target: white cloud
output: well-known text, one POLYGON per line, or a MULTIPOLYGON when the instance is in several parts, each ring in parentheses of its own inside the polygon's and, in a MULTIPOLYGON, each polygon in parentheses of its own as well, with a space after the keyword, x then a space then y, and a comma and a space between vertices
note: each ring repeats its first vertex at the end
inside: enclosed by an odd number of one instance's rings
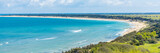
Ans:
POLYGON ((56 0, 48 0, 44 1, 38 4, 42 7, 46 5, 49 6, 55 5, 54 4, 56 0))
POLYGON ((122 5, 127 6, 131 6, 132 5, 132 1, 130 0, 88 0, 90 1, 86 4, 90 3, 88 4, 92 4, 103 5, 114 6, 118 6, 122 5))
POLYGON ((70 4, 74 2, 74 0, 60 0, 60 4, 62 4, 66 5, 70 4))
POLYGON ((7 4, 7 7, 10 7, 11 5, 12 4, 7 4))
POLYGON ((56 1, 57 0, 42 0, 44 1, 38 0, 31 0, 29 6, 42 6, 40 7, 49 6, 53 6, 56 1))
POLYGON ((115 5, 115 6, 119 5, 124 4, 124 1, 116 0, 103 0, 101 1, 109 5, 115 5))
POLYGON ((133 5, 132 1, 129 1, 127 2, 128 6, 132 6, 133 5))
POLYGON ((31 0, 31 2, 39 2, 39 0, 31 0))
POLYGON ((61 0, 60 3, 63 4, 64 4, 66 0, 61 0))
POLYGON ((61 4, 66 5, 72 4, 74 1, 75 0, 30 0, 28 7, 29 6, 36 6, 47 7, 51 7, 52 6, 61 4))
POLYGON ((68 3, 71 3, 75 0, 68 0, 68 3))
POLYGON ((156 6, 154 7, 160 6, 160 2, 146 2, 147 5, 152 6, 156 6))

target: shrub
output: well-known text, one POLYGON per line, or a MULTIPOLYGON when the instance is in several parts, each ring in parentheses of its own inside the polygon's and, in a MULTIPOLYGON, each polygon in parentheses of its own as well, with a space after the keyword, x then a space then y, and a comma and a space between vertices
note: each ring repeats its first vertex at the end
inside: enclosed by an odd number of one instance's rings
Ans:
POLYGON ((157 43, 157 40, 153 39, 147 41, 150 41, 148 42, 153 44, 157 43))

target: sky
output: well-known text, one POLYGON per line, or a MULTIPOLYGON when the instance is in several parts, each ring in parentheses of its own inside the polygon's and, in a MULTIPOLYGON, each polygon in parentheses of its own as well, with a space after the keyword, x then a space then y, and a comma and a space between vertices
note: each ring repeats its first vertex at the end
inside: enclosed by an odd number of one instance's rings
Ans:
POLYGON ((7 13, 136 13, 153 12, 160 12, 160 0, 0 0, 0 14, 7 13))

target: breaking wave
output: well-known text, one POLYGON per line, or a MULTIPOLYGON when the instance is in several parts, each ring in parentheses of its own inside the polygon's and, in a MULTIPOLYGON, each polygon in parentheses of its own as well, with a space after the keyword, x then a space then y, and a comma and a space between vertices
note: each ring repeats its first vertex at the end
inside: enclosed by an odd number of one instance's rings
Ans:
POLYGON ((88 41, 86 40, 81 40, 83 41, 79 41, 74 44, 82 45, 86 43, 88 41))
POLYGON ((120 32, 115 35, 119 35, 117 36, 122 35, 129 29, 125 29, 125 30, 120 32))
POLYGON ((78 30, 70 30, 75 33, 83 31, 80 29, 78 30))
POLYGON ((1 47, 3 44, 0 44, 1 47))
POLYGON ((49 37, 51 38, 46 38, 40 39, 36 38, 35 40, 47 40, 56 39, 56 37, 49 37))

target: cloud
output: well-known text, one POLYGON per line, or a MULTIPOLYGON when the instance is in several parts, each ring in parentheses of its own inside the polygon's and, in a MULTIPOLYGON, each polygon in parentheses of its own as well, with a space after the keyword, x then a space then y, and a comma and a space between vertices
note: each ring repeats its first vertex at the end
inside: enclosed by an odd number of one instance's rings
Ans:
POLYGON ((29 6, 42 6, 40 7, 49 6, 53 6, 56 1, 57 0, 30 0, 28 7, 29 6))
POLYGON ((73 3, 75 1, 73 0, 30 0, 28 7, 29 6, 37 6, 46 7, 50 7, 56 5, 61 5, 59 4, 64 5, 68 5, 73 3))
POLYGON ((132 6, 133 5, 132 1, 129 1, 127 2, 128 6, 132 6))
POLYGON ((7 4, 7 7, 10 7, 11 5, 12 4, 7 4))
POLYGON ((43 1, 40 3, 39 4, 41 7, 46 6, 50 6, 55 5, 53 4, 57 1, 55 0, 45 0, 47 1, 43 1))
POLYGON ((147 5, 155 7, 160 6, 160 2, 146 2, 147 5))
POLYGON ((60 4, 62 4, 66 5, 70 4, 74 2, 74 0, 60 0, 60 4))
POLYGON ((100 5, 104 6, 102 5, 113 6, 121 6, 119 5, 123 6, 121 5, 128 6, 132 5, 132 1, 130 0, 89 0, 87 4, 89 3, 90 4, 94 4, 92 5, 96 4, 100 6, 100 5))
POLYGON ((39 0, 31 0, 31 2, 39 2, 39 0))
POLYGON ((124 4, 124 2, 119 0, 103 0, 101 1, 109 5, 115 5, 115 6, 119 5, 124 4))
POLYGON ((92 6, 90 5, 95 6, 105 6, 106 5, 111 6, 115 6, 126 5, 124 4, 129 5, 131 5, 133 3, 129 0, 0 0, 0 5, 3 6, 1 5, 9 7, 13 6, 16 7, 14 6, 19 7, 17 6, 22 7, 36 7, 34 8, 41 7, 54 7, 55 6, 62 7, 65 6, 63 7, 68 6, 72 6, 76 7, 81 6, 92 6))

